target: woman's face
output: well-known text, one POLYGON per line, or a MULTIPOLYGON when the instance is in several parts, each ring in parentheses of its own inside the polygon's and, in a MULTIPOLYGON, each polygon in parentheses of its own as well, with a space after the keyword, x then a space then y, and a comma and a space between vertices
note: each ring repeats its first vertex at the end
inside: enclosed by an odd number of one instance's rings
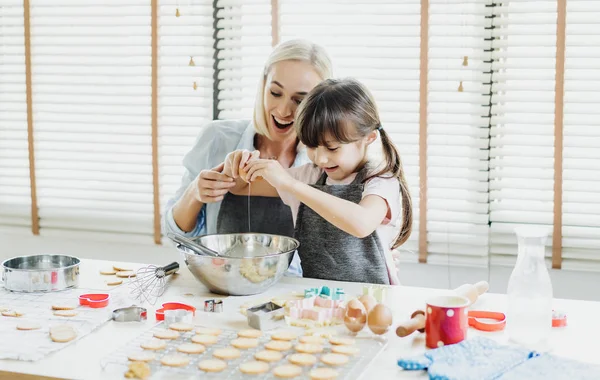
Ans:
POLYGON ((302 61, 289 60, 279 62, 273 65, 266 78, 264 95, 265 117, 267 121, 268 130, 273 141, 284 141, 296 137, 294 125, 296 109, 303 99, 322 79, 310 63, 302 61))

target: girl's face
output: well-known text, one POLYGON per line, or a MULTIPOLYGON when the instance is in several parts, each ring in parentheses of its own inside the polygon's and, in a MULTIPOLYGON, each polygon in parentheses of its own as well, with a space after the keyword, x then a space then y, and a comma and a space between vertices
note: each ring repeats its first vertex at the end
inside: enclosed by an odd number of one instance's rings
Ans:
POLYGON ((265 83, 264 98, 265 116, 272 141, 283 141, 296 138, 296 134, 294 126, 296 109, 308 92, 310 92, 322 79, 310 63, 302 61, 290 60, 279 62, 273 65, 267 76, 265 83))
POLYGON ((310 160, 316 165, 324 170, 331 179, 338 181, 343 180, 359 170, 360 167, 366 163, 367 152, 367 148, 376 138, 378 134, 374 131, 356 141, 349 143, 342 143, 329 136, 325 137, 326 145, 321 145, 314 148, 307 148, 307 154, 310 160))

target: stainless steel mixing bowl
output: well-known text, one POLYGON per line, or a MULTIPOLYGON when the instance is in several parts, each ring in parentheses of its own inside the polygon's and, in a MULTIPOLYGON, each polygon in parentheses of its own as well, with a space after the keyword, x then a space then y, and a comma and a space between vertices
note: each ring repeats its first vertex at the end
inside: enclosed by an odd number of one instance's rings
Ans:
POLYGON ((198 254, 181 244, 176 244, 177 249, 183 254, 188 268, 195 277, 213 293, 236 296, 257 294, 263 292, 276 283, 287 270, 291 262, 294 253, 299 246, 299 242, 293 238, 277 235, 254 233, 246 233, 242 234, 220 234, 208 235, 192 238, 194 242, 205 246, 219 253, 219 257, 198 254))

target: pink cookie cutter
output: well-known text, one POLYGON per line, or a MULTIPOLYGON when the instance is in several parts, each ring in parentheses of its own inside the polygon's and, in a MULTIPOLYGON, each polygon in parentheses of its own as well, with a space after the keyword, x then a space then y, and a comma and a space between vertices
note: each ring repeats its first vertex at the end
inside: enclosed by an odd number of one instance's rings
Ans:
POLYGON ((311 297, 299 300, 292 301, 290 307, 290 317, 296 319, 309 319, 321 322, 332 318, 343 319, 344 309, 340 307, 343 301, 326 299, 319 297, 311 297))
POLYGON ((88 306, 92 308, 100 308, 105 307, 109 304, 110 295, 105 293, 93 293, 89 294, 83 294, 79 296, 79 301, 80 305, 88 306))

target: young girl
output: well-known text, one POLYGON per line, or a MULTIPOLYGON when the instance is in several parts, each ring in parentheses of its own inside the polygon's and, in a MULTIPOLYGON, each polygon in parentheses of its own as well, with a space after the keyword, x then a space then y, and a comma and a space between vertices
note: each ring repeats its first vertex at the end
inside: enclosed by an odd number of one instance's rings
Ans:
POLYGON ((362 84, 352 79, 330 80, 321 83, 310 92, 298 108, 295 126, 299 140, 307 147, 307 154, 313 163, 285 170, 276 160, 258 159, 258 152, 234 151, 226 157, 224 173, 236 179, 237 185, 229 191, 235 194, 248 194, 248 181, 252 195, 267 196, 279 196, 291 208, 295 226, 295 237, 300 241, 299 254, 304 277, 332 280, 389 284, 399 284, 391 251, 405 242, 411 233, 412 223, 412 206, 399 154, 380 122, 378 112, 372 95, 362 84), (367 161, 367 147, 377 139, 379 133, 385 160, 377 169, 367 161), (401 227, 396 225, 401 213, 401 227))

